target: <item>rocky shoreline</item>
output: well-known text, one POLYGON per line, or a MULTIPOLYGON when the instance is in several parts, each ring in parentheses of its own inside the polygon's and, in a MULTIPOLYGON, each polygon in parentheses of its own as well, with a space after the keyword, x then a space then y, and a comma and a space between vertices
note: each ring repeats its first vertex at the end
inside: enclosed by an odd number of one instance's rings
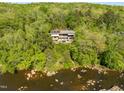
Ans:
MULTIPOLYGON (((30 88, 29 83, 31 84, 31 82, 39 84, 39 85, 43 83, 41 82, 46 82, 48 90, 50 90, 48 89, 54 90, 54 88, 58 88, 58 90, 61 90, 61 88, 66 87, 65 89, 65 91, 67 87, 72 88, 72 90, 85 91, 90 91, 88 90, 97 91, 123 91, 124 89, 124 85, 123 80, 124 76, 124 72, 114 71, 110 69, 104 67, 98 66, 87 66, 83 67, 75 67, 68 69, 64 69, 56 71, 51 71, 45 70, 42 72, 40 72, 36 70, 27 70, 16 73, 17 75, 11 75, 12 78, 11 79, 15 80, 17 78, 15 77, 21 74, 22 78, 21 76, 20 80, 24 79, 25 82, 27 82, 26 84, 22 85, 20 81, 20 86, 17 88, 16 89, 20 91, 26 90, 30 90, 31 86, 30 88), (14 77, 15 79, 13 79, 14 77), (118 80, 115 80, 116 79, 118 80)), ((0 85, 0 89, 6 90, 11 87, 6 83, 7 84, 1 83, 0 85)), ((11 74, 5 74, 5 77, 9 75, 10 78, 10 75, 11 74)), ((35 86, 33 87, 33 83, 32 86, 33 89, 35 86)), ((19 80, 18 78, 16 82, 19 80)), ((44 87, 44 85, 41 86, 44 87)), ((11 80, 10 81, 11 83, 11 80)), ((40 90, 40 87, 39 88, 40 90)))
MULTIPOLYGON (((96 65, 92 66, 88 66, 80 67, 74 67, 69 69, 74 72, 79 68, 82 68, 81 72, 84 73, 88 71, 84 68, 87 68, 93 70, 98 70, 99 75, 100 73, 107 74, 107 71, 113 71, 110 69, 102 66, 96 65)), ((25 74, 27 80, 34 79, 38 77, 39 77, 38 71, 36 70, 31 70, 26 73, 25 74)), ((61 70, 57 71, 51 71, 45 70, 41 73, 43 74, 40 74, 40 78, 41 77, 44 75, 47 75, 45 76, 50 77, 55 75, 61 70)), ((82 78, 81 77, 78 73, 78 78, 82 78)), ((121 77, 124 75, 120 76, 121 77)))
POLYGON ((124 91, 124 90, 119 87, 120 86, 115 85, 113 86, 109 89, 108 90, 104 89, 100 89, 99 91, 124 91))
MULTIPOLYGON (((73 72, 77 71, 80 67, 80 71, 81 72, 77 74, 77 79, 79 79, 79 80, 83 78, 84 77, 80 74, 81 73, 88 73, 86 72, 90 69, 91 70, 97 70, 98 74, 102 74, 104 75, 108 74, 109 71, 114 71, 105 67, 100 66, 96 65, 98 66, 92 66, 78 67, 70 68, 69 70, 73 72)), ((35 70, 32 70, 27 73, 25 73, 26 78, 27 80, 31 80, 41 78, 44 76, 51 77, 57 74, 58 73, 60 72, 58 71, 48 71, 46 70, 39 74, 39 72, 35 70)), ((81 90, 87 90, 87 88, 91 86, 95 86, 96 84, 100 84, 101 81, 102 83, 102 79, 97 81, 95 80, 94 80, 90 79, 92 80, 87 80, 86 83, 85 87, 84 84, 81 88, 81 90)), ((101 88, 99 91, 123 91, 123 89, 122 89, 118 86, 117 85, 113 85, 110 89, 102 89, 102 87, 101 86, 103 85, 100 85, 97 87, 101 88)), ((55 78, 54 81, 55 82, 62 86, 64 86, 64 83, 66 82, 62 81, 61 81, 57 78, 55 78)), ((121 73, 119 77, 122 78, 123 78, 124 74, 123 72, 122 75, 121 73)), ((21 86, 18 90, 24 89, 25 87, 22 88, 21 86)), ((50 86, 51 87, 52 87, 55 85, 51 83, 50 86)), ((94 91, 98 89, 94 88, 93 88, 94 91)), ((73 81, 70 81, 71 84, 73 81)))

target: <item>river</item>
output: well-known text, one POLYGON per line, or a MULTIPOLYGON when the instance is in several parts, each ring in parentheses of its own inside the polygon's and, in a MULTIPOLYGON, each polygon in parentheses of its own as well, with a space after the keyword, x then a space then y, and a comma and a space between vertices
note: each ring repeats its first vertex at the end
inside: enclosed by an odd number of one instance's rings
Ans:
POLYGON ((100 72, 98 70, 85 68, 78 68, 74 71, 73 71, 70 69, 62 70, 58 71, 58 73, 52 76, 47 76, 44 74, 40 72, 37 73, 37 77, 29 80, 26 79, 26 77, 25 73, 27 73, 30 71, 21 71, 17 72, 14 74, 7 73, 2 75, 0 75, 0 90, 2 91, 6 90, 7 91, 24 90, 33 91, 54 91, 72 91, 89 90, 101 90, 101 89, 105 90, 105 89, 107 90, 113 87, 113 86, 117 86, 122 89, 124 90, 124 72, 113 71, 111 70, 106 71, 106 73, 100 72))

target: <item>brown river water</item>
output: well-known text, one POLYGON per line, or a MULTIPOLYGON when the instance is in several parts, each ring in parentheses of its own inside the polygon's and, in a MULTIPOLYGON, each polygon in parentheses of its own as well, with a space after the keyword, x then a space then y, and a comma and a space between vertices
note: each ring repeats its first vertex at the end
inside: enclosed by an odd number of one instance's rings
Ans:
POLYGON ((37 77, 33 79, 29 80, 26 79, 26 77, 25 73, 29 72, 27 71, 20 71, 14 74, 7 73, 2 75, 0 75, 0 91, 13 91, 17 90, 32 91, 67 91, 76 91, 87 90, 91 91, 96 90, 107 89, 105 90, 112 88, 113 86, 117 86, 122 89, 124 90, 124 72, 112 71, 111 70, 106 72, 106 73, 101 72, 100 74, 98 70, 97 70, 85 68, 79 68, 74 71, 73 71, 70 69, 62 70, 58 71, 58 73, 52 76, 47 76, 44 74, 40 72, 37 73, 37 77))

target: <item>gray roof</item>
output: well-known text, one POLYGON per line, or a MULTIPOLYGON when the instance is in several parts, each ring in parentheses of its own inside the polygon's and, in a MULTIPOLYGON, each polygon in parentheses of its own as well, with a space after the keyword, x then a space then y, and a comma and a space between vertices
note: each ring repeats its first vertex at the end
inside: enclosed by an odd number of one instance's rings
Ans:
POLYGON ((54 30, 50 33, 53 34, 67 34, 74 35, 76 33, 72 30, 54 30))

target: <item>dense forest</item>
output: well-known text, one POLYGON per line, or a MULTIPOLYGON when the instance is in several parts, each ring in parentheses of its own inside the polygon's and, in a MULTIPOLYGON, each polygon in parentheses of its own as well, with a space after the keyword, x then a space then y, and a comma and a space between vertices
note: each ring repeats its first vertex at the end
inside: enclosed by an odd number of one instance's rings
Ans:
POLYGON ((122 71, 124 70, 124 16, 124 6, 117 6, 101 5, 85 3, 43 3, 21 4, 16 4, 0 3, 0 71, 3 73, 8 72, 13 73, 18 70, 22 70, 33 69, 40 71, 46 70, 51 71, 69 68, 77 66, 97 65, 101 65, 109 68, 117 70, 122 71), (55 29, 67 29, 74 30, 76 35, 73 43, 69 44, 53 44, 50 34, 51 30, 55 29))

